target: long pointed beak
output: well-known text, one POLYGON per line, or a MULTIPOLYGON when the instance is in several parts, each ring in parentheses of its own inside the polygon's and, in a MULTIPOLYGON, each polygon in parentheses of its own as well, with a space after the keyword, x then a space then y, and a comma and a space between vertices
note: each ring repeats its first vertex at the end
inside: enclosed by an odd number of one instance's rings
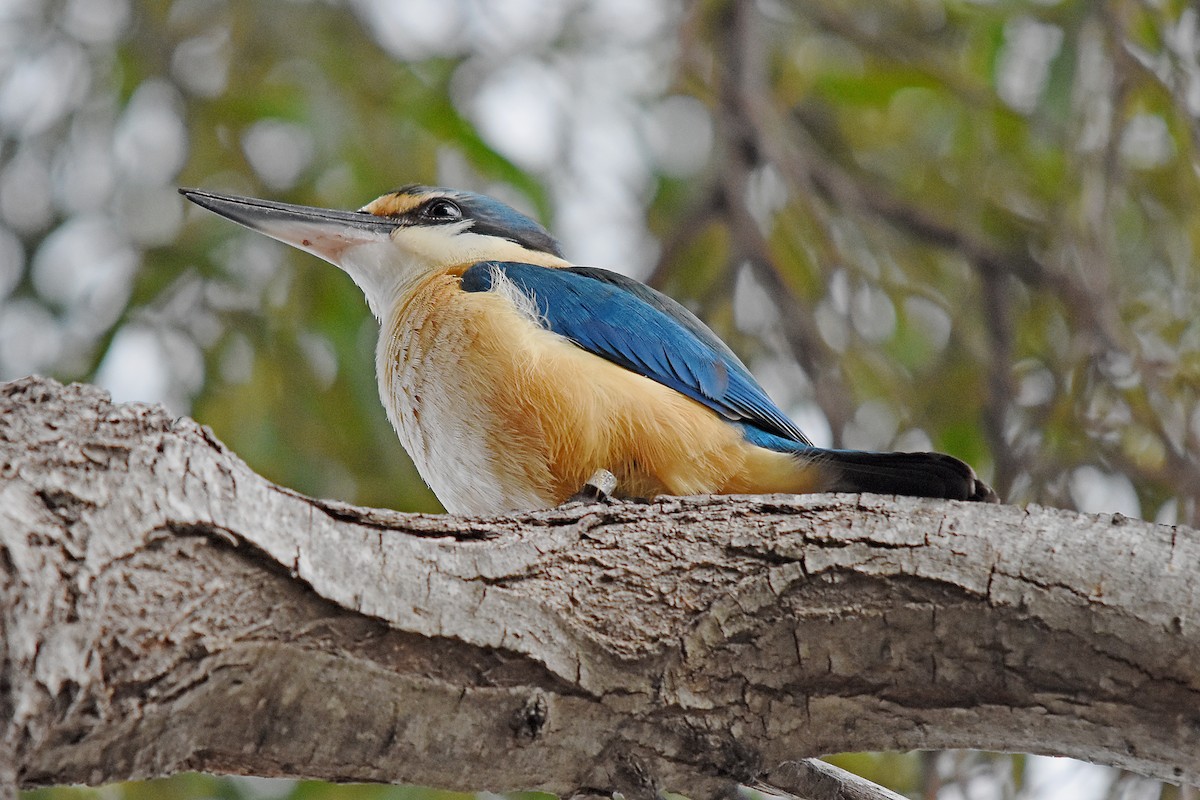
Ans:
POLYGON ((365 244, 388 241, 391 233, 397 226, 397 221, 366 212, 332 210, 215 193, 196 189, 180 188, 179 192, 189 200, 210 211, 277 240, 317 256, 342 268, 342 256, 349 249, 365 244))

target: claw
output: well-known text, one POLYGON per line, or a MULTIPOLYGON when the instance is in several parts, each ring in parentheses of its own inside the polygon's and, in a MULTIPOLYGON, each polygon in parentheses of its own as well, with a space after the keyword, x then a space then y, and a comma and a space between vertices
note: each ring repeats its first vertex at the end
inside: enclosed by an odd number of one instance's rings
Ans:
POLYGON ((595 471, 585 484, 573 495, 566 500, 563 505, 574 503, 582 503, 605 502, 611 498, 617 487, 617 481, 613 473, 606 469, 600 469, 595 471))

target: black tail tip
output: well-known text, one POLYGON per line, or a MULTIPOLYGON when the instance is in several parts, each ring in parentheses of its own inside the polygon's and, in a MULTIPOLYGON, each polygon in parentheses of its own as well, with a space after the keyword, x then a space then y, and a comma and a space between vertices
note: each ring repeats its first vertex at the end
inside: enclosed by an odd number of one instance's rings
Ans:
POLYGON ((972 470, 973 483, 971 495, 966 500, 989 503, 1000 503, 1001 499, 994 489, 974 475, 972 470))
POLYGON ((966 490, 963 497, 950 497, 947 499, 959 499, 969 501, 992 503, 1001 503, 1000 497, 988 484, 979 479, 970 465, 954 457, 939 453, 926 453, 919 454, 936 458, 951 472, 955 472, 961 476, 961 484, 966 490))
POLYGON ((832 490, 926 497, 976 502, 999 503, 1000 499, 996 492, 978 477, 969 465, 957 458, 941 453, 924 452, 914 453, 891 452, 827 451, 826 458, 839 468, 839 478, 832 490))

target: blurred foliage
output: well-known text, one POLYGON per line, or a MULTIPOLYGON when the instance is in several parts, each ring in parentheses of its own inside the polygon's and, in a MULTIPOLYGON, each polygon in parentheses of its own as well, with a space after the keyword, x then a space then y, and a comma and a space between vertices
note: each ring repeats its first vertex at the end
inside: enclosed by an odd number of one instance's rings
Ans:
MULTIPOLYGON (((1200 11, 1186 0, 999 2, 955 0, 667 1, 309 0, 0 0, 0 380, 35 371, 104 384, 120 399, 156 400, 206 423, 261 475, 304 492, 404 510, 438 510, 385 422, 372 376, 375 326, 351 281, 330 267, 184 205, 173 189, 187 185, 347 209, 408 181, 450 185, 493 193, 549 223, 575 259, 641 276, 695 308, 744 355, 775 398, 820 442, 874 449, 942 449, 969 459, 1009 500, 1133 514, 1169 523, 1200 523, 1200 155, 1200 11)), ((938 794, 927 756, 868 756, 842 762, 918 797, 938 794)), ((196 776, 97 792, 105 796, 243 797, 246 786, 196 776)), ((399 796, 409 790, 299 785, 287 793, 399 796)), ((1005 795, 1021 794, 1021 762, 1005 762, 1005 795)))

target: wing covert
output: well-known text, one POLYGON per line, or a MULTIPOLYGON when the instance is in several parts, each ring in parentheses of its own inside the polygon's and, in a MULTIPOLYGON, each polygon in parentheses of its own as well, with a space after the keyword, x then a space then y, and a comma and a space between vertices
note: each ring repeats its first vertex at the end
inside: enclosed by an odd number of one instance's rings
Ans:
POLYGON ((809 440, 771 400, 732 351, 697 318, 673 300, 636 281, 605 270, 578 267, 557 269, 516 262, 481 262, 466 270, 461 279, 464 292, 490 291, 500 275, 537 304, 540 324, 584 349, 686 395, 728 419, 753 425, 767 432, 809 446, 809 440))

